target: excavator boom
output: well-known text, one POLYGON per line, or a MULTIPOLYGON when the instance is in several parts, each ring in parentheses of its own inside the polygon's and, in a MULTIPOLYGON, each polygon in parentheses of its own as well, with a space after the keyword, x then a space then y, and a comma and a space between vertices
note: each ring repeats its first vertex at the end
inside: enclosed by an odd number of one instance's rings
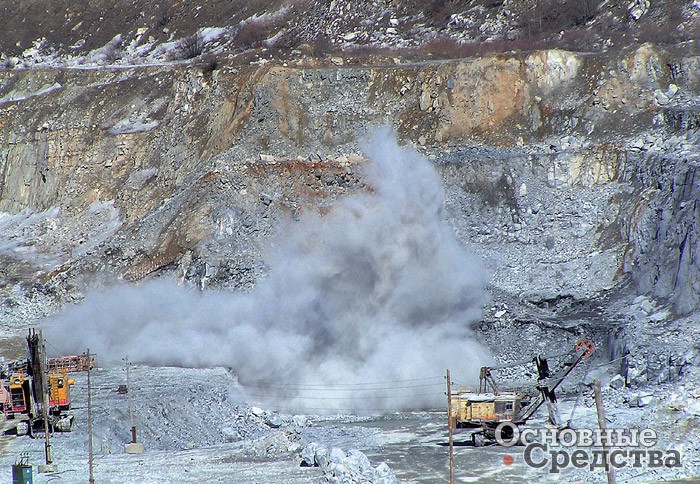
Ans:
POLYGON ((563 381, 582 360, 591 356, 595 350, 595 345, 589 340, 580 340, 577 344, 575 348, 553 374, 551 373, 546 359, 538 356, 535 360, 539 376, 536 387, 540 393, 532 401, 518 412, 512 422, 518 424, 523 424, 536 412, 543 403, 547 403, 550 421, 553 425, 560 426, 560 422, 556 406, 556 398, 555 391, 563 381))

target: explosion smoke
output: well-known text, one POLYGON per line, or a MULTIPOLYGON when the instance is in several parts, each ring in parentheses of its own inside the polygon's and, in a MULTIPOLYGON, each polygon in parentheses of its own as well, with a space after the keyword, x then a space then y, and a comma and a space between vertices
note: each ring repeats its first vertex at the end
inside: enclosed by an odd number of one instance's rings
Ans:
POLYGON ((250 293, 201 292, 178 286, 174 281, 158 280, 135 285, 121 285, 88 295, 83 303, 66 311, 49 325, 49 338, 62 352, 82 352, 86 347, 105 358, 117 360, 127 353, 134 362, 191 367, 226 366, 234 369, 243 385, 284 387, 285 403, 297 409, 304 406, 344 410, 413 408, 444 403, 441 387, 428 392, 404 391, 405 399, 395 394, 401 390, 378 392, 378 386, 363 392, 361 382, 411 380, 442 375, 447 367, 462 378, 473 378, 487 358, 484 349, 470 337, 469 325, 478 319, 485 299, 485 272, 479 262, 466 253, 443 218, 444 195, 441 180, 431 164, 413 149, 399 146, 395 136, 387 127, 375 131, 363 148, 371 161, 363 169, 363 178, 372 190, 341 199, 326 216, 311 211, 286 227, 269 262, 270 272, 250 293), (311 398, 321 394, 299 388, 338 384, 358 384, 354 391, 331 395, 338 398, 311 398))

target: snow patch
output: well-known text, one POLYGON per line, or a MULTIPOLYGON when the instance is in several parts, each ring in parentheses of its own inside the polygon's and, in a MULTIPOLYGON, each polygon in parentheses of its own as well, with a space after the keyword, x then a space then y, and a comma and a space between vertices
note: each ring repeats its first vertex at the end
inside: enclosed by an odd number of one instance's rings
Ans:
POLYGON ((106 131, 112 135, 119 135, 139 133, 148 132, 160 125, 159 121, 155 120, 150 120, 149 118, 141 119, 135 119, 127 118, 119 121, 113 126, 106 131))
POLYGON ((198 34, 202 39, 206 43, 213 42, 217 40, 227 33, 229 29, 226 27, 221 27, 217 28, 211 27, 199 29, 198 34))
POLYGON ((49 86, 41 88, 37 91, 31 93, 21 92, 11 92, 2 98, 0 98, 0 105, 15 102, 27 100, 36 97, 42 96, 63 88, 61 84, 56 82, 49 86))
POLYGON ((60 252, 48 241, 44 240, 45 236, 50 233, 55 232, 60 225, 60 209, 55 207, 46 211, 36 213, 29 208, 16 214, 0 213, 0 254, 4 255, 17 260, 29 262, 37 266, 43 267, 52 266, 60 263, 60 252))

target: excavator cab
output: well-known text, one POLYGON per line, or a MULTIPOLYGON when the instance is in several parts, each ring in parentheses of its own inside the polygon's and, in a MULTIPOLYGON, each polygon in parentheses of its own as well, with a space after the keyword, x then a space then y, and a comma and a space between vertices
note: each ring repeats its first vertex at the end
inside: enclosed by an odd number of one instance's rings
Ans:
POLYGON ((512 421, 519 412, 528 402, 528 398, 526 394, 513 392, 491 393, 475 393, 468 390, 457 391, 452 397, 451 406, 452 428, 479 428, 486 424, 497 424, 504 421, 512 421))
POLYGON ((74 379, 67 377, 67 372, 63 371, 61 372, 49 373, 48 377, 49 389, 49 406, 52 412, 59 413, 65 410, 69 410, 71 405, 70 392, 70 387, 75 383, 74 379))
POLYGON ((9 398, 5 406, 4 411, 7 418, 14 418, 15 414, 31 414, 31 381, 29 377, 21 373, 10 375, 9 384, 9 398))

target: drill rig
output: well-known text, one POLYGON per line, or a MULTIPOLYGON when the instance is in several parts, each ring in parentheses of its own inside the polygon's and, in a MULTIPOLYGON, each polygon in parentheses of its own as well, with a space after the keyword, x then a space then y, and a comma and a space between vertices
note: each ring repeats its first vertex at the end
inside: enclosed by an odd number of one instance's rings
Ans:
POLYGON ((451 428, 470 428, 477 429, 472 435, 472 441, 475 447, 483 446, 486 440, 495 441, 495 430, 501 422, 510 422, 515 425, 523 425, 542 405, 546 403, 550 423, 558 428, 563 427, 558 411, 555 390, 579 363, 591 356, 595 350, 595 346, 591 340, 582 339, 578 341, 574 349, 569 353, 558 367, 550 369, 547 357, 537 356, 534 360, 538 374, 538 380, 534 387, 538 391, 534 397, 524 391, 500 390, 490 372, 495 368, 481 367, 479 391, 476 393, 469 390, 463 390, 451 393, 449 404, 449 424, 451 428))

